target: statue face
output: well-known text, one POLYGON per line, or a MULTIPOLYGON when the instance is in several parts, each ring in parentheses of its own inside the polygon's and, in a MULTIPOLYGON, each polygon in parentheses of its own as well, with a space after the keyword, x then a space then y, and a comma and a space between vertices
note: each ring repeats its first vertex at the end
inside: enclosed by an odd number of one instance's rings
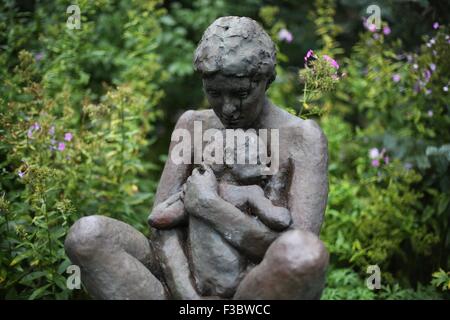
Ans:
POLYGON ((221 74, 217 74, 203 79, 203 86, 208 102, 222 123, 227 128, 250 128, 262 110, 265 100, 266 84, 267 80, 253 80, 248 77, 239 77, 225 76, 221 74))

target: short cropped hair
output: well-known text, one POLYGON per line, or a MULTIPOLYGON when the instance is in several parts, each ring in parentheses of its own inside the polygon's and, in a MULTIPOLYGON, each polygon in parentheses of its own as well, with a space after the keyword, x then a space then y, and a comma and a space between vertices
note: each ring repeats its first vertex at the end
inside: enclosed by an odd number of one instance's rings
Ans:
POLYGON ((228 16, 219 18, 212 23, 205 31, 199 43, 194 56, 194 69, 204 77, 219 73, 229 76, 246 77, 259 77, 263 76, 269 79, 268 85, 276 78, 276 48, 271 38, 255 20, 246 17, 228 16))

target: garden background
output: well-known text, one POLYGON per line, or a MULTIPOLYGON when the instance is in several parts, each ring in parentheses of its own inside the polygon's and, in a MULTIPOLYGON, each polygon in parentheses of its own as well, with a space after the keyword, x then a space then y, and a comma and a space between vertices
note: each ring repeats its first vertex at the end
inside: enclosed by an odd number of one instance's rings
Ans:
POLYGON ((450 70, 449 31, 450 1, 427 0, 407 1, 326 0, 308 1, 205 0, 179 1, 135 0, 21 1, 1 0, 0 5, 0 297, 4 299, 78 299, 87 297, 84 290, 69 290, 66 285, 68 261, 62 246, 68 228, 80 217, 93 214, 107 215, 125 221, 147 234, 146 220, 165 159, 171 132, 178 117, 184 110, 207 108, 199 77, 193 73, 192 62, 193 52, 204 30, 216 17, 228 15, 249 16, 260 22, 273 38, 278 48, 277 80, 270 86, 269 95, 277 105, 297 115, 318 121, 328 137, 330 189, 328 205, 321 236, 331 254, 326 287, 322 299, 448 299, 450 287, 449 259, 450 247, 450 112, 448 91, 450 70), (370 290, 366 285, 368 265, 379 265, 381 272, 381 290, 370 290), (72 14, 65 11, 71 3, 80 7, 81 29, 69 29, 66 22, 72 14), (380 6, 381 26, 376 28, 369 22, 367 8, 372 4, 380 6), (324 61, 335 61, 334 69, 326 69, 321 79, 310 73, 324 61), (306 65, 304 58, 310 48, 310 56, 306 65))

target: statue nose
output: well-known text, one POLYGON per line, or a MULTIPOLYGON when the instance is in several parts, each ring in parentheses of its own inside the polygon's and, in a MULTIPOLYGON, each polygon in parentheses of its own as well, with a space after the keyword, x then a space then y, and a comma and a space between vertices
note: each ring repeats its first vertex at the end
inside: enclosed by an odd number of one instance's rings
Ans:
POLYGON ((222 112, 224 116, 231 119, 233 116, 233 114, 235 118, 236 117, 235 113, 236 113, 237 108, 235 104, 234 104, 230 101, 226 101, 223 107, 222 112))

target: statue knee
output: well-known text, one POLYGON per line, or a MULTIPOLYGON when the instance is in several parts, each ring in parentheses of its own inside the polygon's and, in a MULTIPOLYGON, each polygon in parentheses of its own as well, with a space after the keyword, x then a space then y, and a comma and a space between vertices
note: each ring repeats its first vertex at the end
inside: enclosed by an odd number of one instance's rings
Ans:
POLYGON ((325 273, 329 258, 329 255, 322 241, 313 233, 307 231, 297 230, 290 230, 281 235, 270 247, 267 252, 267 256, 273 261, 274 265, 282 266, 281 269, 285 274, 296 275, 316 274, 320 276, 325 273))
POLYGON ((65 250, 72 262, 77 263, 81 263, 83 259, 88 259, 95 256, 106 245, 105 241, 107 234, 107 218, 96 215, 82 217, 70 228, 64 244, 65 250))

